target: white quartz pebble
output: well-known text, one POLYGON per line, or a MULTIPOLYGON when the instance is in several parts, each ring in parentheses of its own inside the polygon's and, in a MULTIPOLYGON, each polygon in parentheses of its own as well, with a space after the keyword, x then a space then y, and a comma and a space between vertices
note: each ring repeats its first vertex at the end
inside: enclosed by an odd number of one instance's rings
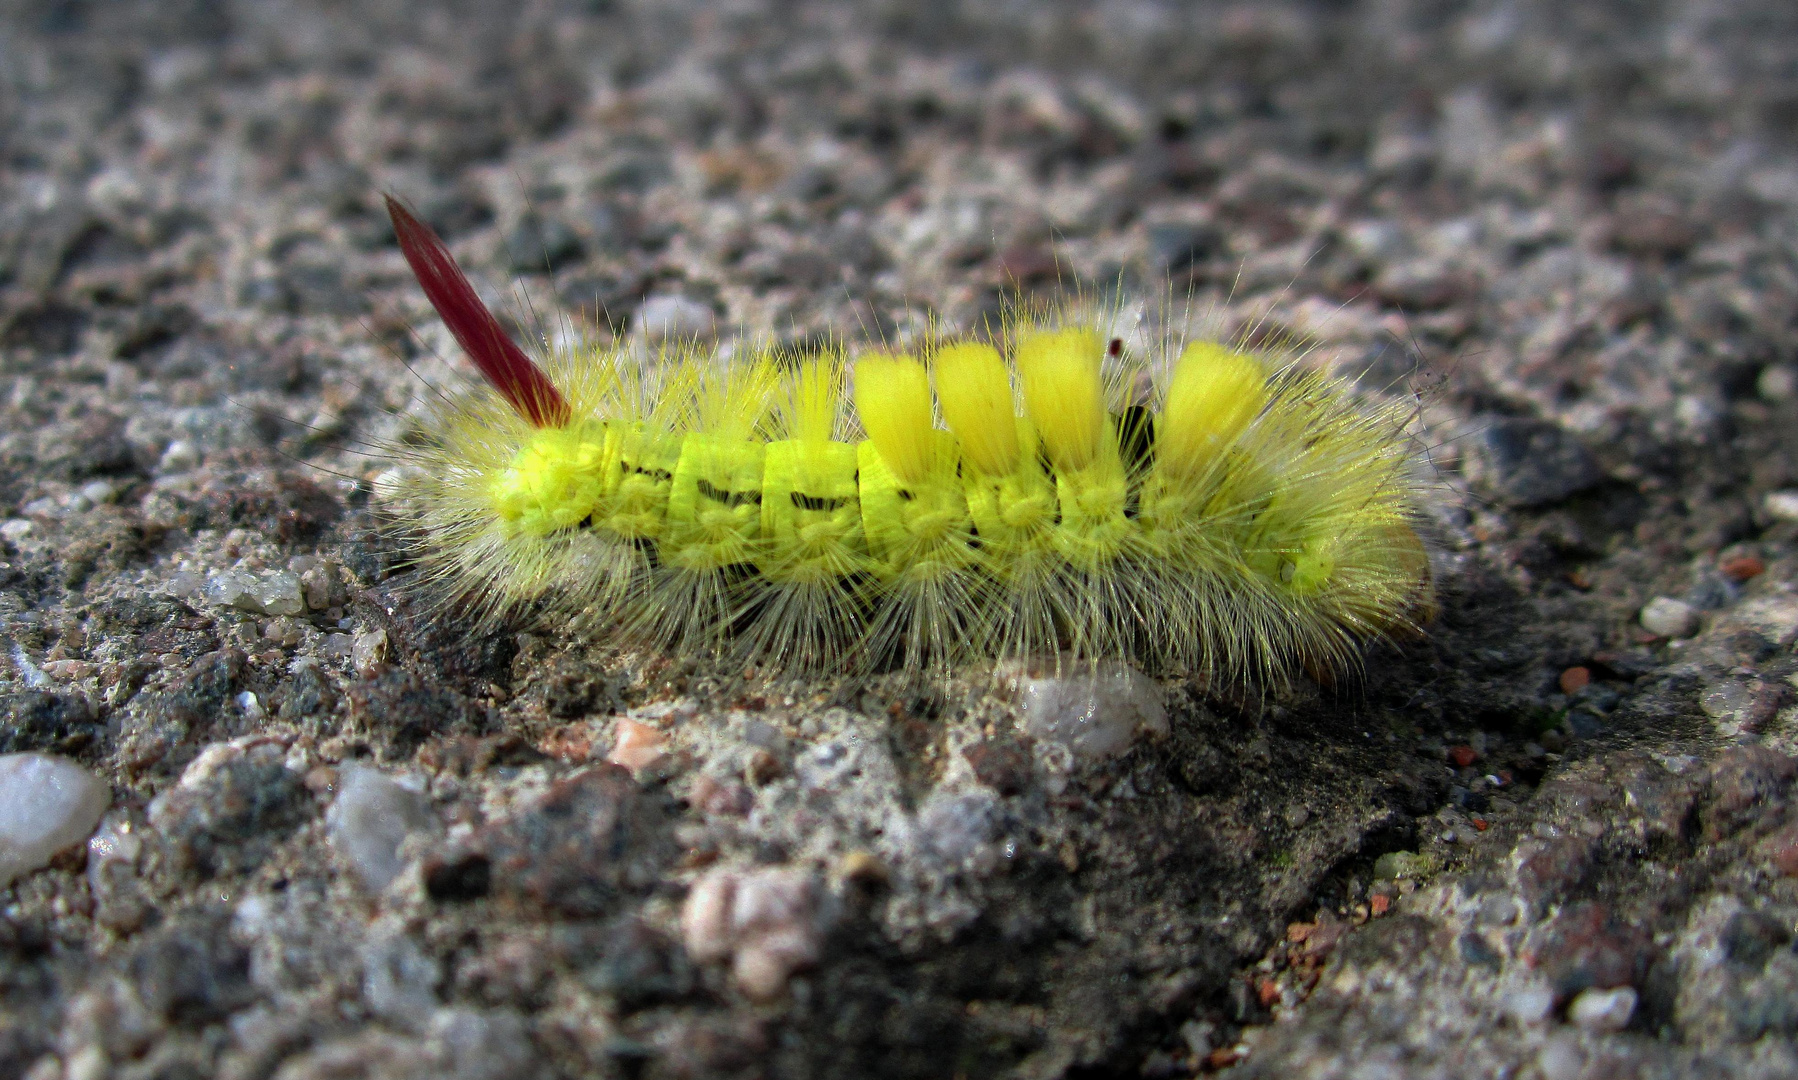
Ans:
POLYGON ((0 755, 0 889, 19 877, 46 866, 56 852, 83 841, 92 833, 110 803, 109 787, 76 762, 58 756, 35 753, 0 755))
POLYGON ((1767 516, 1774 519, 1787 521, 1798 520, 1798 490, 1785 489, 1769 492, 1764 499, 1763 506, 1767 516))
POLYGON ((1641 609, 1640 621, 1643 628, 1658 636, 1673 638, 1688 638, 1697 631, 1699 620, 1697 611, 1689 604, 1682 600, 1661 596, 1653 599, 1641 609))
POLYGON ((1586 989, 1573 1000, 1568 1009, 1568 1018, 1581 1028, 1591 1033, 1604 1033, 1620 1031, 1628 1026, 1634 1014, 1638 999, 1637 991, 1626 986, 1613 989, 1586 989))
POLYGON ((633 317, 634 328, 638 334, 653 341, 670 340, 689 340, 710 337, 716 332, 715 315, 710 308, 696 301, 677 295, 656 295, 646 299, 633 317))
POLYGON ((1057 675, 1018 678, 1016 685, 1027 731, 1034 737, 1063 744, 1081 761, 1094 761, 1114 756, 1128 748, 1142 734, 1156 736, 1168 734, 1169 726, 1160 686, 1140 672, 1123 664, 1107 662, 1092 665, 1071 663, 1057 675))

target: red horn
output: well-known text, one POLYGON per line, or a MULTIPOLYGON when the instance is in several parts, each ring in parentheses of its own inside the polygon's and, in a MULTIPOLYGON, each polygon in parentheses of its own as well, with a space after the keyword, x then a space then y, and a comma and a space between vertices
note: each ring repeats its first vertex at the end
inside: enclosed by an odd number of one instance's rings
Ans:
POLYGON ((508 336, 499 322, 478 297, 468 280, 436 233, 389 194, 385 200, 401 250, 424 292, 463 350, 493 387, 526 419, 538 427, 557 427, 568 423, 572 415, 570 406, 545 373, 508 336))

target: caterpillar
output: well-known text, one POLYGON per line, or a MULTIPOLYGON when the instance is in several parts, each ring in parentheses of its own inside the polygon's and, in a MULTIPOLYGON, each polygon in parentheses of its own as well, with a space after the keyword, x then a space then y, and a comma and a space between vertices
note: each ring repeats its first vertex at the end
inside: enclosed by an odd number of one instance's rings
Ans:
POLYGON ((1369 641, 1417 630, 1433 604, 1429 554, 1417 531, 1421 486, 1401 404, 1360 401, 1345 385, 1269 348, 1175 339, 1160 349, 1126 349, 1095 317, 1019 309, 996 333, 932 336, 916 349, 790 349, 750 340, 545 348, 534 359, 508 336, 434 232, 391 196, 386 202, 403 255, 440 318, 485 379, 484 390, 437 405, 409 456, 408 480, 385 497, 424 576, 470 606, 478 630, 535 607, 581 639, 694 655, 775 673, 950 672, 971 665, 1065 657, 1123 659, 1157 672, 1233 680, 1281 680, 1298 668, 1331 673, 1354 664, 1369 641))

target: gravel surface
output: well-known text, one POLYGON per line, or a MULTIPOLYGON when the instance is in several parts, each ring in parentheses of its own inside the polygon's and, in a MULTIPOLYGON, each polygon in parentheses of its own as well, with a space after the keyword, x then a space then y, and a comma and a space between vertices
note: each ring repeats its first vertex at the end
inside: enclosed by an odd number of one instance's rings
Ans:
POLYGON ((59 1078, 643 1077, 1574 1076, 1798 1076, 1798 93, 1798 9, 1775 3, 953 3, 368 2, 11 0, 0 23, 0 755, 0 927, 0 1077, 59 1078), (473 638, 431 612, 383 529, 372 493, 435 392, 470 380, 406 270, 380 207, 388 190, 416 205, 525 334, 652 337, 740 327, 798 343, 980 324, 1010 290, 1078 290, 1150 316, 1189 294, 1226 334, 1253 327, 1308 336, 1313 358, 1377 394, 1414 395, 1437 483, 1431 529, 1442 609, 1426 638, 1376 650, 1360 678, 1262 692, 1114 672, 1077 690, 1033 680, 754 682, 675 658, 579 649, 543 625, 473 638))

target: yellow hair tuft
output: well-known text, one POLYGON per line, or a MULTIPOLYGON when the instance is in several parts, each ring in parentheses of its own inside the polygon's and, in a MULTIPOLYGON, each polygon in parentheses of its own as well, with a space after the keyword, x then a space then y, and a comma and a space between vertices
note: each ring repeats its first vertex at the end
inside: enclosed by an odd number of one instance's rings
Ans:
POLYGON ((1019 427, 1009 373, 999 351, 980 342, 947 345, 934 353, 932 364, 936 392, 947 426, 960 441, 963 458, 979 472, 990 477, 1008 476, 1016 469, 1019 455, 1019 427))
POLYGON ((863 427, 888 468, 903 483, 915 485, 923 482, 935 469, 939 442, 935 437, 930 382, 923 364, 911 356, 868 352, 855 361, 854 402, 863 427))
POLYGON ((1185 348, 1175 366, 1168 386, 1157 437, 1157 454, 1163 471, 1188 478, 1205 468, 1236 440, 1263 409, 1267 401, 1266 370, 1255 358, 1212 342, 1194 342, 1185 348))
POLYGON ((1104 337, 1095 330, 1082 327, 1052 331, 1034 331, 1024 334, 1017 345, 1016 359, 1026 411, 1038 433, 1043 451, 1057 469, 1075 473, 1084 469, 1097 458, 1107 425, 1101 367, 1105 349, 1104 337))

